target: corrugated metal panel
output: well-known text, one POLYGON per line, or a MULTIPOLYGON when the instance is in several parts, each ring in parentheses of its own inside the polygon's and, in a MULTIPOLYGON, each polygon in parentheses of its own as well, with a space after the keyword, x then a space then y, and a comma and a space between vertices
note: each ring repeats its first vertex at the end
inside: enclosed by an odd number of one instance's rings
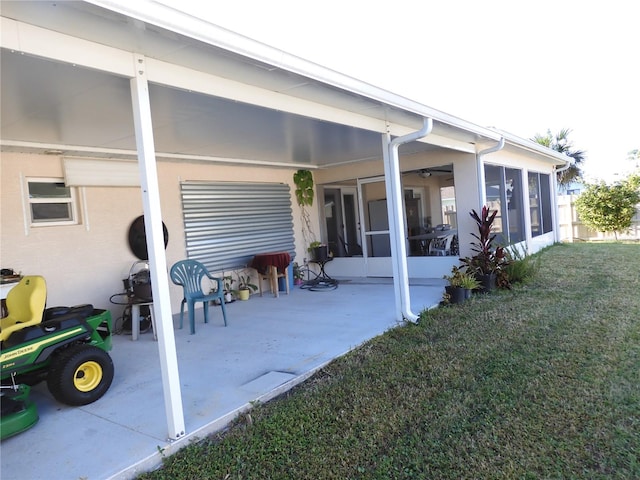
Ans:
POLYGON ((199 182, 181 182, 181 189, 187 254, 188 258, 200 261, 213 272, 246 266, 256 253, 288 251, 293 259, 295 252, 290 186, 285 184, 274 183, 199 182))

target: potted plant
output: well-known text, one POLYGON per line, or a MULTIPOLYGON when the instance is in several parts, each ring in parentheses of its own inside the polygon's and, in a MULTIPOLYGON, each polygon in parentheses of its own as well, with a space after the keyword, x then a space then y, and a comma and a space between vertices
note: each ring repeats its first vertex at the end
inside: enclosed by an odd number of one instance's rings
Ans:
POLYGON ((295 194, 297 202, 300 208, 302 235, 305 243, 320 243, 314 241, 316 238, 311 226, 311 216, 308 207, 312 207, 315 195, 313 175, 311 171, 306 169, 299 169, 293 175, 293 181, 295 185, 295 194))
POLYGON ((472 242, 472 251, 476 253, 470 257, 466 257, 460 260, 475 276, 480 283, 483 291, 488 291, 496 288, 496 279, 501 270, 508 265, 508 259, 505 251, 503 247, 494 245, 496 234, 491 233, 493 223, 498 211, 491 212, 487 206, 483 206, 480 216, 474 209, 470 214, 476 223, 478 228, 478 234, 472 232, 472 235, 477 241, 472 242))
POLYGON ((327 262, 329 257, 328 245, 322 243, 318 241, 313 241, 315 242, 311 242, 307 250, 311 253, 311 260, 316 263, 327 262))
MULTIPOLYGON (((223 289, 224 293, 223 297, 225 303, 230 303, 235 301, 233 291, 234 293, 233 286, 233 278, 229 275, 225 275, 223 271, 222 281, 223 279, 223 289)), ((221 301, 218 297, 212 301, 212 305, 220 305, 221 301)), ((211 292, 213 293, 214 291, 212 288, 211 292)))
POLYGON ((471 273, 462 269, 453 265, 451 275, 446 275, 442 277, 450 283, 445 288, 445 296, 449 303, 461 303, 471 297, 471 291, 480 287, 480 283, 473 273, 471 273))
POLYGON ((239 300, 248 300, 252 291, 254 292, 258 289, 257 285, 251 283, 251 276, 248 274, 237 274, 238 286, 237 292, 237 296, 239 300))
POLYGON ((293 267, 294 285, 300 285, 305 282, 304 281, 303 273, 301 268, 297 262, 293 262, 293 267))
POLYGON ((234 297, 233 292, 234 292, 233 285, 233 280, 232 276, 228 275, 224 275, 226 276, 223 276, 224 288, 224 293, 225 291, 224 297, 225 303, 229 303, 233 301, 234 301, 234 297))

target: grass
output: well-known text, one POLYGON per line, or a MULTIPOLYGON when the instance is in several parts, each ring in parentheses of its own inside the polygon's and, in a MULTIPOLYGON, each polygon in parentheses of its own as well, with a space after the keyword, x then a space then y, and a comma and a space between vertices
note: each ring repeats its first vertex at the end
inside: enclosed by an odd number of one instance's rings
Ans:
POLYGON ((166 459, 162 469, 142 475, 141 479, 523 479, 640 479, 640 244, 560 244, 539 253, 539 270, 533 280, 512 290, 477 296, 464 304, 425 312, 419 322, 394 329, 335 361, 292 391, 241 416, 229 430, 190 446, 166 459))

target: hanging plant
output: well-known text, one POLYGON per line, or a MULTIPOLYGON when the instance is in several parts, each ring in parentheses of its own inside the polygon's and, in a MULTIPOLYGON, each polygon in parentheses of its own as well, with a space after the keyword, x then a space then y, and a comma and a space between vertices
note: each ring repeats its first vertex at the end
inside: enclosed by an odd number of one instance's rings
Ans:
POLYGON ((295 192, 298 204, 301 206, 312 206, 314 197, 313 180, 312 172, 308 170, 299 170, 293 175, 293 179, 296 186, 295 192))
POLYGON ((302 169, 295 172, 293 176, 293 180, 296 187, 295 193, 297 201, 301 209, 302 226, 302 230, 304 241, 308 245, 316 239, 313 231, 311 227, 311 222, 309 213, 306 208, 313 205, 314 193, 314 185, 312 171, 302 169))

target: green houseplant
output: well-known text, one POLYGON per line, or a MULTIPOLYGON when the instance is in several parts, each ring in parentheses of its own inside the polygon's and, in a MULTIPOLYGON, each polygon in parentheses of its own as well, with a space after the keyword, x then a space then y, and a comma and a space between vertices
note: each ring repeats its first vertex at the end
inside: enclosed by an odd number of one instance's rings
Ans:
POLYGON ((310 244, 307 250, 311 255, 311 261, 318 262, 327 261, 329 256, 328 245, 322 243, 318 241, 314 241, 310 243, 310 244))
POLYGON ((296 285, 300 285, 303 283, 304 279, 302 270, 300 266, 297 262, 293 262, 293 268, 294 284, 296 285))
POLYGON ((496 279, 501 272, 508 264, 508 259, 505 251, 503 247, 494 245, 496 234, 492 234, 492 229, 493 223, 498 212, 495 209, 492 213, 487 206, 483 206, 480 216, 475 210, 471 211, 470 215, 476 223, 479 232, 471 235, 477 240, 471 243, 471 250, 476 253, 470 257, 466 257, 460 260, 475 276, 481 284, 483 291, 488 291, 496 288, 496 279))
MULTIPOLYGON (((230 303, 234 301, 234 294, 235 290, 233 288, 233 283, 234 283, 232 275, 226 275, 223 271, 222 281, 223 279, 224 301, 226 303, 230 303)), ((220 305, 221 299, 217 298, 211 301, 211 305, 220 305)), ((211 292, 215 291, 212 288, 211 292)))
POLYGON ((224 275, 223 277, 224 291, 225 293, 224 298, 226 303, 233 301, 233 291, 234 293, 233 285, 234 281, 231 275, 224 275))
POLYGON ((315 235, 311 226, 311 219, 310 214, 307 208, 313 206, 314 194, 314 184, 313 175, 310 170, 303 169, 296 171, 293 175, 293 181, 295 185, 295 194, 297 202, 300 207, 301 222, 303 239, 305 243, 313 242, 315 239, 315 235))
POLYGON ((236 274, 237 276, 238 289, 236 291, 236 295, 239 300, 248 300, 250 296, 251 292, 255 292, 258 288, 255 284, 251 283, 251 276, 248 274, 236 274))
POLYGON ((452 267, 451 275, 446 275, 442 277, 450 283, 445 287, 446 297, 449 303, 461 303, 471 297, 471 292, 480 287, 480 283, 474 274, 457 266, 452 267))

